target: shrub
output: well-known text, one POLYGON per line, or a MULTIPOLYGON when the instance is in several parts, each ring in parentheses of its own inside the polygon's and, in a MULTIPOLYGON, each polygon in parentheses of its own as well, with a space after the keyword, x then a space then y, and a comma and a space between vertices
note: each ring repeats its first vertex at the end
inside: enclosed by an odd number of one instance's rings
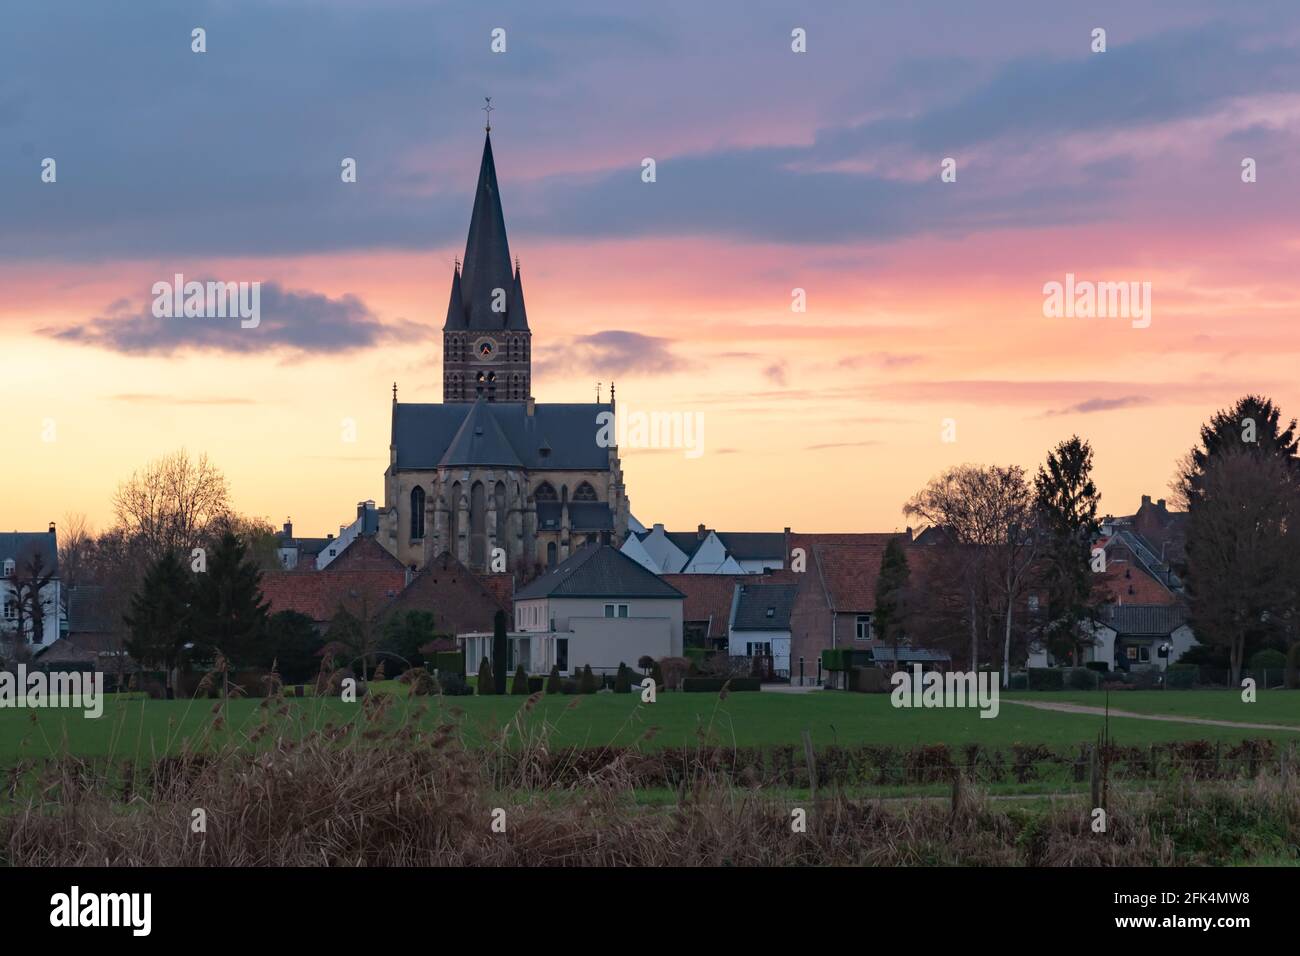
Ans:
POLYGON ((1027 686, 1029 690, 1040 690, 1055 691, 1064 689, 1064 676, 1062 670, 1055 668, 1028 668, 1027 686))
POLYGON ((665 689, 662 669, 657 661, 652 661, 651 671, 650 675, 653 680, 657 690, 661 690, 665 689))
POLYGON ((598 683, 588 663, 582 670, 578 682, 578 693, 583 694, 594 694, 598 688, 598 683))
POLYGON ((477 685, 479 695, 490 695, 495 693, 495 685, 492 668, 488 659, 485 655, 481 661, 478 672, 477 685))
POLYGON ((446 675, 439 681, 442 694, 446 696, 464 696, 473 695, 474 691, 462 675, 453 672, 446 675))
POLYGON ((823 649, 821 657, 823 669, 830 671, 839 671, 844 669, 844 658, 842 649, 834 648, 823 649))
POLYGON ((1011 673, 1010 684, 1010 690, 1026 690, 1028 686, 1028 677, 1026 673, 1022 672, 1011 673))
POLYGON ((1287 656, 1275 649, 1264 649, 1253 654, 1249 660, 1249 669, 1255 671, 1282 671, 1287 665, 1287 656))
POLYGON ((853 678, 851 689, 855 691, 870 693, 886 692, 890 687, 889 677, 883 669, 878 667, 854 667, 852 672, 853 678))
POLYGON ((678 689, 682 679, 689 673, 690 663, 683 657, 664 657, 657 662, 664 679, 663 686, 667 689, 678 689))
POLYGON ((629 693, 631 690, 631 676, 629 670, 623 662, 620 662, 614 683, 613 690, 617 693, 629 693))
POLYGON ((520 696, 527 696, 530 692, 528 686, 528 676, 522 665, 519 665, 514 673, 511 688, 511 695, 520 696))
POLYGON ((654 658, 649 655, 643 655, 638 660, 638 666, 645 672, 649 671, 655 664, 654 658))
POLYGON ((557 694, 561 692, 561 680, 558 665, 554 665, 546 682, 545 691, 548 694, 557 694))
POLYGON ((1095 690, 1099 686, 1100 678, 1096 671, 1085 668, 1071 668, 1068 674, 1068 686, 1073 690, 1095 690))
POLYGON ((1091 661, 1084 664, 1087 669, 1101 673, 1108 673, 1110 670, 1109 664, 1104 661, 1091 661))
POLYGON ((1173 689, 1189 689, 1194 686, 1199 675, 1199 667, 1193 664, 1174 663, 1165 671, 1166 686, 1173 689))
POLYGON ((574 695, 579 693, 578 682, 569 678, 568 680, 564 680, 561 686, 562 693, 566 695, 574 695))

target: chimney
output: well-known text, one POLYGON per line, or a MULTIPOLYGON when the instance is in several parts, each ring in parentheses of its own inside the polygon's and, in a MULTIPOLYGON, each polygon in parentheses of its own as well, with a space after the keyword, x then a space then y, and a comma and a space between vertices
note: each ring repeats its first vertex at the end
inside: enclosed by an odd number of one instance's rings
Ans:
POLYGON ((535 409, 535 399, 530 395, 525 402, 526 416, 530 418, 534 417, 535 409))
POLYGON ((1148 507, 1151 503, 1152 498, 1148 495, 1141 495, 1141 503, 1143 507, 1148 507))
POLYGON ((1166 499, 1161 498, 1157 502, 1157 507, 1162 511, 1166 511, 1166 499))
POLYGON ((55 522, 51 521, 48 527, 48 533, 52 535, 56 534, 56 527, 55 522))
POLYGON ((665 528, 664 524, 660 523, 655 523, 652 530, 661 534, 664 532, 665 528))
POLYGON ((697 539, 702 540, 706 537, 706 529, 705 525, 701 523, 697 528, 697 539))
POLYGON ((293 535, 293 528, 291 519, 287 519, 283 526, 283 537, 286 539, 292 539, 293 535))

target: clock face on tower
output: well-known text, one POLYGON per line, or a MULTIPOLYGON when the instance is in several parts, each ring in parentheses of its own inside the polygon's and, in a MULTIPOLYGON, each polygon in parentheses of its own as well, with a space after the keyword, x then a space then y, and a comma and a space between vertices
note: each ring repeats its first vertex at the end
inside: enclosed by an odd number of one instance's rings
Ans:
POLYGON ((473 346, 475 356, 481 361, 490 361, 496 358, 496 344, 490 339, 479 339, 473 346))

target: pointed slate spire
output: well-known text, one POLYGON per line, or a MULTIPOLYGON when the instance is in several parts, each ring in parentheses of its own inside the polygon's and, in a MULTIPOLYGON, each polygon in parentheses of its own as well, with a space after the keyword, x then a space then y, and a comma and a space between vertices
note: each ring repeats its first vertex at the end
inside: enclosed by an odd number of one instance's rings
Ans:
POLYGON ((511 262, 489 133, 486 135, 461 278, 462 292, 467 306, 468 327, 472 329, 502 329, 505 324, 505 314, 492 310, 495 289, 502 289, 508 297, 512 284, 511 262))
POLYGON ((454 268, 450 298, 444 331, 458 331, 467 329, 466 315, 461 288, 461 275, 458 268, 454 268))
POLYGON ((511 330, 519 330, 524 331, 528 330, 528 325, 521 281, 521 271, 517 262, 513 283, 508 301, 507 328, 511 330))

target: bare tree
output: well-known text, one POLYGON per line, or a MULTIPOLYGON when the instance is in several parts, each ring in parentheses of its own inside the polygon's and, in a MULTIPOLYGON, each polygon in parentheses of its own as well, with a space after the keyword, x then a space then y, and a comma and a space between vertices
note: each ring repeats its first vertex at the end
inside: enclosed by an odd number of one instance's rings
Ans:
POLYGON ((59 576, 65 587, 70 588, 84 583, 88 568, 89 552, 93 546, 94 534, 84 513, 69 513, 64 516, 62 525, 59 530, 58 558, 59 576))
POLYGON ((46 564, 45 555, 37 548, 33 547, 20 557, 15 566, 14 574, 8 580, 11 590, 11 601, 14 607, 17 638, 15 644, 19 654, 24 654, 27 641, 42 642, 46 614, 57 613, 54 601, 46 589, 57 576, 57 568, 46 564))
POLYGON ((114 498, 115 515, 120 527, 143 543, 149 562, 155 561, 165 554, 181 555, 203 543, 215 521, 229 511, 229 489, 224 475, 201 454, 195 461, 182 449, 150 463, 119 486, 114 498))

